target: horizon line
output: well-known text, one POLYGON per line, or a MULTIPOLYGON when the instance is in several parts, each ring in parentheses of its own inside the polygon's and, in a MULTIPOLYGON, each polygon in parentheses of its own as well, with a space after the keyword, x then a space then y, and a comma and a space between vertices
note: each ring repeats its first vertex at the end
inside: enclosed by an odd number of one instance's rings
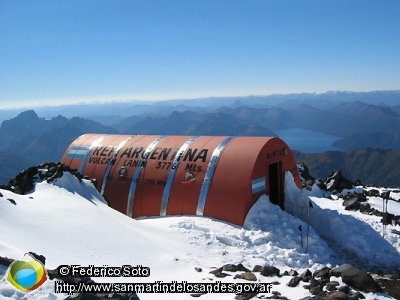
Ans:
MULTIPOLYGON (((0 111, 8 111, 25 109, 29 110, 35 108, 46 108, 61 107, 77 105, 93 105, 100 104, 102 105, 115 103, 122 104, 120 103, 141 102, 144 104, 153 104, 158 102, 175 101, 182 101, 186 100, 188 101, 205 99, 220 98, 228 99, 229 98, 238 98, 261 97, 281 96, 294 95, 308 94, 313 95, 319 95, 333 93, 361 93, 384 92, 400 92, 400 89, 384 89, 380 90, 359 91, 347 90, 329 90, 322 92, 300 92, 282 93, 260 94, 232 95, 218 95, 190 97, 167 97, 159 99, 154 98, 152 99, 136 99, 134 98, 126 99, 94 100, 65 103, 66 104, 50 104, 52 102, 59 101, 62 99, 54 100, 56 99, 42 100, 28 100, 24 102, 17 106, 11 106, 4 108, 0 108, 0 111), (50 102, 50 103, 46 103, 34 105, 30 105, 26 102, 38 102, 36 101, 45 102, 50 102)), ((86 97, 89 98, 98 98, 96 97, 86 97)), ((84 97, 76 98, 77 100, 84 97)))

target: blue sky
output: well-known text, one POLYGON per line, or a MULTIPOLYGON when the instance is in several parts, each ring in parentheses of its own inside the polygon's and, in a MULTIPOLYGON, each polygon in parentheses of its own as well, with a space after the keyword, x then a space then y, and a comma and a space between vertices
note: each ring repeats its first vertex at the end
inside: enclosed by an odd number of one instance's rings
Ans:
POLYGON ((275 93, 324 92, 330 90, 367 91, 400 89, 400 0, 336 0, 294 1, 276 0, 183 1, 85 0, 40 0, 34 1, 0 0, 0 109, 15 107, 32 107, 44 105, 58 105, 79 102, 123 100, 133 99, 148 100, 218 96, 266 95, 275 93))

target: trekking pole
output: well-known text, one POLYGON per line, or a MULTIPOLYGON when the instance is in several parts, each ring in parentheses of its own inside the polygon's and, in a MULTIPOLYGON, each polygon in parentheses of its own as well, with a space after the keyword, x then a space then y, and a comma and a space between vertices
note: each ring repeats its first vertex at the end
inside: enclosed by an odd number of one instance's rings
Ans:
POLYGON ((301 247, 303 248, 302 233, 302 227, 303 226, 299 225, 299 228, 298 228, 300 232, 301 242, 301 247))
POLYGON ((308 213, 307 224, 307 237, 306 248, 306 252, 308 252, 308 244, 309 228, 309 222, 311 210, 313 207, 312 203, 313 202, 309 201, 308 213))

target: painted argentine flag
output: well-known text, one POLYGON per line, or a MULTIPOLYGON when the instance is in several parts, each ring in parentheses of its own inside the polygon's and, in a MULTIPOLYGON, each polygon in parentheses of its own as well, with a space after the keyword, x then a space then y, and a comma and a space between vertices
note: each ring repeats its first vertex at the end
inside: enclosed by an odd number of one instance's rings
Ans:
POLYGON ((265 190, 265 177, 263 177, 256 179, 252 180, 252 193, 254 193, 265 190))
POLYGON ((81 146, 74 146, 68 151, 67 156, 67 158, 70 158, 83 159, 90 150, 90 148, 89 147, 81 146))

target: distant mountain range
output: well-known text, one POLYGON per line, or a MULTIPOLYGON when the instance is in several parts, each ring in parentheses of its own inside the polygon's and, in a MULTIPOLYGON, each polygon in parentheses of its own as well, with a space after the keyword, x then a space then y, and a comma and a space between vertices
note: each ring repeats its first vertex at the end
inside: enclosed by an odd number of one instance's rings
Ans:
POLYGON ((255 122, 262 126, 275 130, 293 128, 301 128, 344 137, 332 145, 348 150, 371 148, 385 148, 389 149, 400 150, 400 105, 390 107, 385 105, 371 105, 359 102, 339 104, 333 108, 322 110, 309 105, 303 104, 292 110, 285 110, 281 108, 256 108, 246 107, 230 108, 224 107, 217 110, 241 119, 255 122))
POLYGON ((359 180, 365 185, 369 185, 393 187, 397 187, 400 181, 400 172, 398 171, 400 166, 400 151, 385 149, 372 149, 367 149, 344 151, 329 151, 322 153, 302 153, 298 151, 293 151, 297 163, 304 162, 308 167, 312 176, 324 180, 333 172, 340 170, 345 177, 353 181, 359 180))
MULTIPOLYGON (((275 107, 282 108, 286 110, 292 110, 302 104, 307 104, 319 109, 323 110, 332 108, 342 103, 347 103, 360 102, 371 105, 377 105, 383 103, 389 106, 395 106, 400 104, 400 90, 391 90, 387 91, 356 92, 346 91, 334 91, 322 93, 277 94, 262 96, 224 97, 215 97, 192 99, 183 99, 159 101, 142 101, 134 100, 103 102, 95 102, 53 106, 36 107, 35 110, 40 116, 47 118, 51 118, 61 115, 67 118, 78 117, 92 119, 107 126, 118 122, 127 117, 134 115, 162 115, 167 116, 174 111, 182 112, 188 110, 203 113, 212 112, 219 108, 224 106, 233 108, 246 106, 257 108, 268 108, 275 107)), ((0 122, 14 117, 26 109, 0 110, 0 122)))
POLYGON ((22 156, 35 163, 39 163, 51 161, 59 161, 65 150, 73 140, 84 133, 90 132, 97 133, 117 133, 117 130, 98 123, 91 120, 75 117, 70 119, 60 116, 50 119, 39 118, 33 110, 28 110, 20 114, 14 118, 3 122, 0 127, 0 152, 7 152, 22 156))
POLYGON ((0 167, 2 174, 0 183, 7 183, 9 179, 21 171, 21 167, 39 163, 46 162, 58 162, 71 142, 84 133, 125 134, 147 134, 194 135, 229 135, 252 136, 275 136, 273 132, 266 128, 254 123, 239 119, 232 115, 220 113, 201 114, 190 111, 182 112, 174 112, 167 117, 163 116, 131 117, 111 126, 107 126, 91 120, 77 117, 68 119, 62 116, 58 116, 50 119, 39 118, 35 111, 29 110, 21 113, 16 117, 2 122, 0 129, 0 159, 7 160, 7 164, 0 167))
POLYGON ((271 130, 248 120, 241 119, 231 114, 227 114, 220 112, 215 113, 201 114, 190 111, 180 112, 174 111, 167 117, 163 116, 131 117, 111 126, 113 128, 124 134, 159 134, 182 135, 230 135, 253 136, 277 136, 271 130))
MULTIPOLYGON (((397 178, 392 170, 398 171, 400 162, 392 159, 397 158, 400 145, 400 91, 383 91, 366 93, 336 92, 320 94, 301 94, 201 99, 191 100, 177 100, 146 104, 141 102, 87 105, 60 106, 60 111, 75 111, 76 115, 69 117, 58 115, 51 117, 39 117, 38 112, 49 114, 52 108, 23 111, 15 117, 3 121, 0 127, 0 159, 7 162, 7 167, 0 166, 2 176, 10 178, 18 173, 24 162, 40 163, 59 160, 70 143, 83 133, 134 134, 204 135, 275 136, 274 130, 300 128, 343 137, 333 145, 352 151, 311 154, 296 153, 296 159, 308 161, 311 172, 315 169, 315 176, 327 176, 326 172, 341 168, 352 180, 359 179, 369 183, 386 185, 392 182, 389 178, 397 178), (379 179, 376 171, 385 165, 386 172, 379 172, 379 179), (88 114, 91 107, 91 116, 83 117, 77 115, 88 114), (10 167, 15 159, 15 168, 10 167), (362 152, 352 150, 369 149, 362 152), (122 108, 124 114, 117 114, 122 108)), ((5 113, 0 110, 0 116, 5 113)))

